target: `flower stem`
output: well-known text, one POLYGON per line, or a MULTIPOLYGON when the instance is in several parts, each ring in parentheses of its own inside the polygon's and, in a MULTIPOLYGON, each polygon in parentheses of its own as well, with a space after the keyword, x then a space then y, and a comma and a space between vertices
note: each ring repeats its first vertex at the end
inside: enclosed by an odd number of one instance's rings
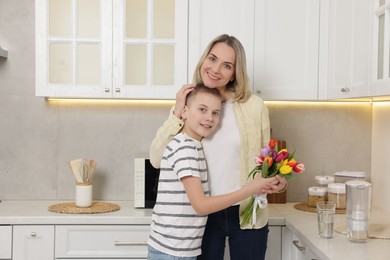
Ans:
POLYGON ((249 224, 252 216, 253 207, 255 199, 252 195, 250 202, 242 213, 242 218, 241 225, 249 224))

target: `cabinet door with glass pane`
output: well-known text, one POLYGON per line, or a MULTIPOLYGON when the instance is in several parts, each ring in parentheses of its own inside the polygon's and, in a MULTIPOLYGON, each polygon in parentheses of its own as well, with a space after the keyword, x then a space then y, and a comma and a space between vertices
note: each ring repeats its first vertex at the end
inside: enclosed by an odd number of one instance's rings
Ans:
POLYGON ((45 0, 36 0, 36 95, 50 97, 101 98, 174 98, 177 89, 187 81, 186 69, 187 45, 187 32, 188 0, 45 0))
POLYGON ((390 0, 373 0, 374 7, 374 11, 372 16, 374 20, 373 33, 372 37, 373 41, 373 60, 372 58, 373 69, 371 74, 371 78, 372 82, 370 89, 370 94, 373 96, 386 95, 390 95, 390 0))
POLYGON ((52 97, 111 97, 112 77, 112 1, 94 0, 36 0, 36 95, 52 97))
POLYGON ((114 48, 113 75, 115 88, 113 93, 114 97, 153 98, 167 99, 174 98, 179 87, 187 82, 187 40, 188 0, 122 0, 114 3, 114 23, 113 42, 114 48))

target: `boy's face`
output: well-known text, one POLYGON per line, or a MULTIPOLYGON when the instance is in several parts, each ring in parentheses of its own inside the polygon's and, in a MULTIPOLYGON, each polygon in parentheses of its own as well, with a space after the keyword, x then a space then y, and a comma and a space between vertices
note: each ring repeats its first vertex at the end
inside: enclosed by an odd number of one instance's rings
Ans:
POLYGON ((200 140, 204 137, 208 136, 215 130, 218 125, 220 120, 221 104, 222 102, 220 98, 212 94, 208 93, 202 92, 198 93, 189 100, 182 113, 182 117, 185 121, 183 132, 195 139, 200 140))

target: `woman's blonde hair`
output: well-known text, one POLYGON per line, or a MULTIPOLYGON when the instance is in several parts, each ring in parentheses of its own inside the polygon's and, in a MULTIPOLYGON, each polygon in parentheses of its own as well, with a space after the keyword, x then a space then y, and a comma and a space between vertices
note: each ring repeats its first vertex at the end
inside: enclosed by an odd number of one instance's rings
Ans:
POLYGON ((230 36, 226 34, 222 34, 211 41, 201 56, 195 69, 193 80, 194 83, 203 83, 201 76, 200 70, 203 63, 209 54, 214 45, 218 43, 224 43, 234 49, 236 55, 235 68, 235 73, 234 80, 229 82, 226 86, 226 88, 234 93, 233 101, 244 102, 248 100, 252 93, 249 87, 249 78, 247 72, 245 51, 240 41, 233 36, 230 36))

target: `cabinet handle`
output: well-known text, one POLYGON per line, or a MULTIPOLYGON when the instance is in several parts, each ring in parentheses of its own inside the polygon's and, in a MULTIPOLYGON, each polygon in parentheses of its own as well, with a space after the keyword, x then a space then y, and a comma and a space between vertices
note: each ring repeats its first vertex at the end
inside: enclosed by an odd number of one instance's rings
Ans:
POLYGON ((341 92, 346 93, 348 93, 350 90, 351 89, 347 87, 343 87, 342 89, 341 87, 341 92))
POLYGON ((120 92, 120 88, 116 88, 116 90, 115 88, 116 92, 120 93, 118 92, 120 92))
POLYGON ((104 92, 105 90, 105 92, 109 92, 109 88, 105 88, 104 92))
POLYGON ((36 237, 37 235, 37 233, 35 232, 31 232, 30 235, 32 237, 36 237))
POLYGON ((306 247, 304 246, 299 245, 299 241, 297 240, 293 240, 292 242, 294 245, 300 252, 305 253, 306 249, 306 247))
POLYGON ((114 245, 117 246, 142 246, 147 245, 147 242, 145 241, 133 241, 135 242, 131 241, 114 241, 114 245))

